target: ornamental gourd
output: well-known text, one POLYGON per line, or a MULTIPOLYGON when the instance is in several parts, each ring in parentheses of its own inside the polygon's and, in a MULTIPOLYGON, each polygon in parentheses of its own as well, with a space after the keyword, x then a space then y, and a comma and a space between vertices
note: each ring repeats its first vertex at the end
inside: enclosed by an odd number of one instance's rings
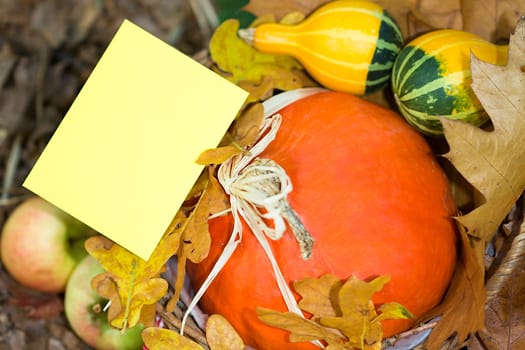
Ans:
POLYGON ((397 54, 403 45, 403 37, 396 22, 382 7, 369 1, 357 0, 336 0, 328 3, 320 7, 299 24, 289 25, 274 23, 266 23, 250 29, 242 30, 238 33, 258 50, 269 53, 290 55, 299 60, 314 79, 322 85, 331 89, 361 95, 382 89, 388 84, 393 63, 397 54))
POLYGON ((507 46, 492 44, 473 34, 463 31, 446 29, 433 31, 420 36, 409 43, 401 50, 394 64, 392 75, 392 87, 397 105, 407 121, 424 134, 438 136, 444 132, 439 118, 455 119, 465 121, 477 126, 483 125, 489 118, 472 90, 471 85, 470 57, 471 53, 480 59, 493 64, 504 65, 507 60, 507 46))
MULTIPOLYGON (((377 304, 394 301, 402 304, 417 318, 439 303, 449 283, 456 261, 456 231, 451 216, 456 214, 447 179, 422 136, 407 124, 399 114, 347 93, 328 91, 305 97, 280 110, 282 123, 273 142, 259 156, 272 159, 283 167, 291 180, 294 189, 288 196, 288 201, 315 240, 312 256, 308 260, 301 259, 299 247, 288 227, 282 239, 269 242, 287 283, 309 277, 316 278, 329 273, 345 280, 352 276, 367 280, 382 275, 391 276, 391 280, 372 300, 377 304)), ((226 317, 249 345, 259 350, 315 350, 315 346, 309 343, 290 343, 286 332, 263 324, 256 316, 256 307, 263 307, 285 312, 286 308, 266 255, 248 226, 244 224, 242 242, 204 294, 200 305, 206 313, 218 313, 226 317)), ((195 288, 200 288, 231 235, 233 220, 229 214, 209 220, 212 241, 209 256, 200 263, 190 266, 188 273, 195 288)), ((410 328, 414 320, 390 320, 383 323, 385 337, 410 328)))

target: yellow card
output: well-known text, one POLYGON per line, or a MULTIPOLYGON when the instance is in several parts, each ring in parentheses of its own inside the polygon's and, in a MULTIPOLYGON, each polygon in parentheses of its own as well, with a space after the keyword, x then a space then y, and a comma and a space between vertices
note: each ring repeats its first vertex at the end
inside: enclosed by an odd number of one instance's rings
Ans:
POLYGON ((247 97, 246 92, 132 23, 124 21, 25 181, 23 185, 32 191, 142 258, 148 259, 204 167, 195 163, 197 156, 205 149, 216 147, 247 97))

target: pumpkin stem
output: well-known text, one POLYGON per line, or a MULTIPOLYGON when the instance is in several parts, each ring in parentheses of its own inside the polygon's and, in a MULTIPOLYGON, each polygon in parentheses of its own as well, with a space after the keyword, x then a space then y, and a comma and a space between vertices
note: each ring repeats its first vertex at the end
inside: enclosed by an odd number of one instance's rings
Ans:
POLYGON ((312 236, 307 230, 298 216, 296 212, 292 209, 287 200, 284 200, 282 214, 288 223, 299 245, 301 253, 301 257, 306 260, 310 258, 312 254, 314 241, 312 236))
POLYGON ((235 182, 231 184, 230 190, 246 200, 254 206, 264 208, 265 212, 260 212, 260 217, 272 219, 276 225, 276 231, 266 231, 266 234, 273 239, 280 239, 285 226, 281 226, 283 217, 288 224, 299 245, 302 258, 306 260, 311 257, 314 241, 312 237, 305 227, 295 211, 291 207, 286 196, 291 186, 286 175, 285 170, 274 161, 270 159, 257 158, 242 170, 235 182))

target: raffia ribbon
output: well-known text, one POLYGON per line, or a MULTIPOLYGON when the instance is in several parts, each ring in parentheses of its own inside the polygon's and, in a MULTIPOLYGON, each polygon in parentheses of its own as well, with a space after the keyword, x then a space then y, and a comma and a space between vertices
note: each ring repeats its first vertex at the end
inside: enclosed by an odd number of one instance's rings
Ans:
MULTIPOLYGON (((248 151, 231 158, 220 166, 218 170, 218 179, 225 191, 230 197, 231 212, 234 220, 234 226, 231 236, 216 263, 189 305, 182 321, 181 330, 182 335, 188 317, 209 286, 230 258, 242 239, 242 226, 241 217, 246 222, 266 254, 271 264, 278 287, 289 311, 304 317, 283 275, 275 258, 267 238, 275 240, 281 238, 286 229, 285 219, 298 239, 302 256, 306 259, 310 257, 313 244, 313 240, 299 219, 286 200, 287 196, 292 190, 292 184, 284 169, 272 160, 258 157, 274 139, 280 126, 282 118, 277 112, 285 106, 301 98, 326 90, 318 88, 309 88, 285 92, 264 102, 265 115, 259 133, 259 138, 248 151), (268 219, 274 223, 270 227, 267 223, 268 219)), ((317 346, 324 348, 320 342, 314 342, 317 346)))

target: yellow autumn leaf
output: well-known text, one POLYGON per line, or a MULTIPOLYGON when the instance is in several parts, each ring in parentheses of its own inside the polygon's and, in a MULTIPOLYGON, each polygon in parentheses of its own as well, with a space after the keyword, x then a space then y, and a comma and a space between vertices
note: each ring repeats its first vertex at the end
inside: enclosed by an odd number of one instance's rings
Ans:
POLYGON ((377 309, 372 301, 372 296, 383 288, 390 279, 388 276, 380 276, 367 283, 353 276, 343 283, 336 277, 331 275, 325 275, 317 279, 313 278, 306 278, 293 284, 302 298, 298 306, 312 314, 311 319, 305 319, 294 313, 288 312, 283 313, 260 308, 257 309, 258 316, 264 323, 290 332, 290 341, 304 341, 323 340, 329 345, 327 349, 345 349, 380 350, 383 333, 381 321, 387 319, 400 319, 414 317, 403 307, 395 302, 384 304, 377 309))
MULTIPOLYGON (((353 276, 343 284, 338 293, 338 302, 342 314, 337 317, 321 317, 319 321, 322 325, 332 328, 338 329, 348 338, 348 342, 352 347, 360 349, 380 349, 382 337, 382 324, 373 321, 378 316, 375 307, 371 300, 373 295, 382 289, 385 284, 391 279, 387 276, 380 276, 369 282, 363 281, 353 276)), ((405 318, 407 317, 394 315, 389 318, 405 318)))
POLYGON ((239 20, 230 19, 222 23, 215 31, 210 41, 209 49, 212 59, 217 65, 221 71, 226 72, 225 77, 235 83, 243 81, 248 81, 256 83, 260 83, 265 76, 271 77, 275 88, 282 90, 290 90, 314 84, 306 75, 302 70, 302 66, 294 59, 288 56, 262 53, 253 48, 237 36, 237 32, 239 28, 239 20))
POLYGON ((256 311, 259 319, 266 324, 274 327, 283 329, 290 332, 290 342, 303 342, 324 339, 330 344, 343 344, 345 338, 329 328, 324 327, 315 321, 303 318, 296 314, 291 312, 280 312, 259 307, 256 311))
POLYGON ((181 242, 178 247, 177 256, 178 260, 174 294, 168 303, 166 309, 171 312, 175 309, 178 300, 184 283, 186 264, 187 259, 195 263, 202 261, 208 254, 211 241, 208 224, 208 219, 209 215, 229 208, 229 201, 220 184, 214 176, 214 168, 209 166, 207 174, 208 179, 204 187, 192 212, 186 221, 181 238, 181 242))
POLYGON ((339 291, 343 283, 340 279, 333 275, 327 274, 317 279, 315 278, 306 278, 294 282, 294 288, 302 297, 298 304, 301 309, 317 317, 323 317, 336 316, 336 312, 333 301, 334 297, 339 291))
POLYGON ((175 231, 165 235, 157 246, 149 260, 145 261, 122 247, 101 236, 92 237, 86 241, 85 246, 88 253, 98 260, 106 272, 95 277, 92 281, 92 286, 100 293, 104 293, 104 297, 112 301, 108 314, 109 322, 115 327, 124 329, 135 326, 141 319, 141 312, 144 305, 152 305, 162 298, 168 290, 168 283, 159 276, 164 269, 164 265, 168 259, 176 253, 184 226, 185 218, 183 214, 177 214, 176 221, 181 223, 175 231))
POLYGON ((245 346, 242 339, 233 327, 223 316, 216 314, 209 316, 206 325, 206 339, 211 350, 244 350, 245 346))
POLYGON ((216 164, 220 164, 224 162, 233 156, 238 154, 242 152, 241 148, 235 145, 226 145, 228 146, 223 146, 203 151, 198 157, 196 161, 197 164, 205 165, 216 164))
POLYGON ((394 319, 413 318, 414 316, 410 311, 400 304, 395 302, 386 303, 381 305, 378 309, 379 315, 374 318, 371 322, 377 322, 388 319, 394 319))
POLYGON ((205 350, 202 346, 172 330, 154 327, 150 327, 143 330, 141 334, 142 336, 142 340, 149 350, 175 350, 173 349, 182 350, 205 350))

